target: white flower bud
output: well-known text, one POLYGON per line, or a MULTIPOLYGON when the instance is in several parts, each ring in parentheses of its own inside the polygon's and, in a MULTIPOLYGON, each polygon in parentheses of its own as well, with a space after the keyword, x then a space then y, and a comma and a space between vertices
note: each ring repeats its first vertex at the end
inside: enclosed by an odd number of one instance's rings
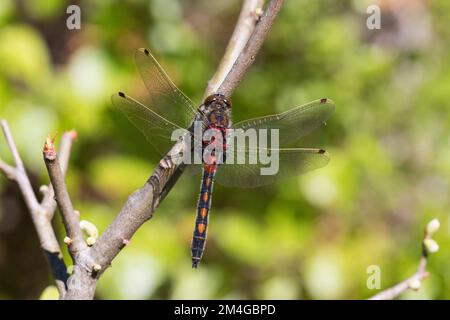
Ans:
POLYGON ((86 220, 81 220, 79 224, 81 229, 83 230, 88 237, 93 237, 91 238, 97 239, 99 234, 98 231, 97 227, 92 223, 86 220))
POLYGON ((92 237, 88 237, 86 240, 87 245, 90 246, 94 245, 96 241, 96 239, 92 237))
POLYGON ((433 234, 438 231, 440 227, 440 223, 438 219, 434 218, 427 224, 426 230, 430 235, 433 234))
POLYGON ((408 282, 408 287, 413 290, 416 291, 420 289, 421 287, 421 281, 418 279, 413 279, 408 282))
POLYGON ((439 250, 439 246, 437 242, 434 240, 430 238, 428 238, 424 240, 424 244, 427 251, 427 252, 431 253, 435 253, 439 250))

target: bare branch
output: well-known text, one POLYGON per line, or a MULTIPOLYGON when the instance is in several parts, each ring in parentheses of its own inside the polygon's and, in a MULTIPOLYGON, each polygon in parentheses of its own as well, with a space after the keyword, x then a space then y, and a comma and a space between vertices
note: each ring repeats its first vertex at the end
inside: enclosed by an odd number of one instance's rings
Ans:
POLYGON ((436 249, 430 247, 430 244, 438 246, 432 238, 433 233, 436 232, 439 227, 439 222, 435 219, 428 224, 424 234, 424 239, 422 243, 422 251, 420 259, 418 268, 415 274, 403 281, 392 287, 382 291, 368 299, 371 300, 391 300, 397 297, 404 292, 408 290, 420 290, 421 281, 426 278, 429 274, 426 270, 427 263, 428 259, 428 252, 435 252, 436 249), (432 225, 434 222, 434 226, 432 225))
MULTIPOLYGON (((418 271, 412 276, 403 281, 396 285, 388 289, 382 291, 368 299, 371 300, 391 300, 395 298, 407 290, 412 289, 410 284, 414 284, 416 280, 417 281, 421 281, 429 275, 423 268, 419 267, 418 271)), ((426 259, 422 256, 420 261, 420 265, 426 265, 426 259)))
POLYGON ((16 182, 24 198, 37 232, 41 247, 45 253, 53 274, 55 281, 61 297, 66 293, 67 269, 63 259, 62 253, 51 223, 51 220, 40 205, 37 200, 19 154, 6 120, 1 120, 0 122, 3 132, 16 164, 15 168, 0 161, 0 170, 4 172, 8 177, 16 182))
POLYGON ((75 262, 76 262, 78 254, 87 248, 87 246, 83 238, 83 234, 79 224, 79 217, 75 212, 70 198, 67 189, 61 167, 56 152, 53 140, 49 137, 48 137, 44 146, 43 154, 48 173, 55 193, 55 197, 59 208, 67 235, 70 239, 68 244, 69 246, 69 250, 75 262))
POLYGON ((243 3, 240 14, 233 33, 229 41, 226 49, 219 66, 214 75, 208 83, 204 96, 205 98, 211 94, 217 91, 219 87, 223 82, 225 78, 230 71, 239 55, 246 45, 255 28, 256 24, 260 18, 260 10, 262 13, 262 8, 265 0, 245 0, 243 3))
POLYGON ((7 122, 4 118, 1 121, 1 126, 6 140, 14 161, 17 168, 24 168, 23 163, 19 155, 18 150, 15 144, 7 122))
POLYGON ((254 31, 243 50, 238 57, 232 68, 217 91, 227 96, 230 96, 232 92, 237 86, 244 76, 247 70, 254 62, 257 54, 267 36, 270 29, 283 4, 283 0, 271 0, 256 26, 254 31))

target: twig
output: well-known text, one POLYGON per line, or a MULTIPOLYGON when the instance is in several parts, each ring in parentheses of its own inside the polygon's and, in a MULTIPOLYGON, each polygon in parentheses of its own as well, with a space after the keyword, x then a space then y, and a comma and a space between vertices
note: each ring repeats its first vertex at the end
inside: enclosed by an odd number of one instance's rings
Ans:
POLYGON ((368 299, 371 300, 391 300, 395 298, 407 290, 412 289, 410 284, 414 284, 416 280, 417 281, 421 281, 428 276, 428 272, 425 271, 425 267, 428 260, 422 256, 420 260, 419 267, 416 273, 412 276, 392 287, 382 291, 368 299))
POLYGON ((256 56, 264 41, 277 15, 283 4, 283 0, 271 0, 256 26, 254 31, 243 50, 238 57, 232 68, 217 91, 229 97, 233 91, 244 76, 248 68, 252 65, 256 58, 256 56))
MULTIPOLYGON (((20 189, 35 226, 42 249, 45 253, 54 277, 56 285, 61 297, 66 293, 67 269, 63 259, 62 253, 51 223, 51 219, 48 210, 38 203, 27 174, 24 167, 6 120, 1 120, 0 123, 6 140, 16 165, 15 167, 11 166, 0 160, 0 169, 7 177, 16 182, 20 189)), ((68 153, 63 157, 69 157, 68 153)))
POLYGON ((15 180, 16 176, 16 173, 15 168, 9 165, 0 159, 0 171, 2 171, 8 179, 13 180, 15 180))
POLYGON ((78 254, 88 248, 83 238, 83 234, 79 224, 79 218, 74 209, 68 193, 64 178, 55 149, 54 142, 50 137, 48 137, 44 146, 43 155, 44 155, 44 159, 57 202, 62 218, 67 235, 70 238, 66 242, 69 246, 69 250, 75 262, 76 262, 78 254))
MULTIPOLYGON (((64 176, 67 169, 69 160, 71 152, 72 142, 76 139, 77 135, 76 131, 72 130, 64 133, 61 139, 58 156, 62 172, 64 176)), ((53 187, 50 182, 46 187, 42 188, 44 196, 41 202, 41 206, 45 209, 51 220, 56 208, 56 202, 53 197, 55 196, 53 187)))
MULTIPOLYGON (((24 197, 25 201, 27 205, 32 211, 37 212, 40 207, 33 190, 30 182, 27 175, 21 159, 9 128, 8 124, 6 120, 1 120, 1 125, 5 139, 7 143, 12 156, 15 163, 15 171, 13 176, 17 183, 24 197)), ((12 172, 12 167, 8 168, 10 175, 12 172)))
MULTIPOLYGON (((109 267, 112 261, 143 223, 152 217, 153 213, 168 192, 182 173, 182 168, 173 163, 169 155, 173 154, 173 150, 183 148, 183 144, 174 144, 173 149, 161 160, 158 166, 145 185, 130 195, 126 202, 116 217, 89 251, 89 258, 93 261, 83 264, 87 267, 82 268, 69 279, 69 287, 64 299, 92 299, 95 291, 96 281, 107 267, 109 267), (89 267, 92 263, 96 266, 95 270, 89 267), (71 286, 72 281, 78 285, 71 286)), ((224 62, 217 75, 209 83, 210 88, 220 87, 219 91, 229 96, 242 78, 248 68, 253 62, 257 53, 263 42, 282 4, 282 0, 272 0, 262 17, 257 24, 245 47, 244 51, 240 52, 236 62, 234 62, 227 76, 223 76, 228 68, 226 66, 232 63, 228 60, 224 62)), ((235 50, 233 45, 229 45, 225 55, 232 54, 227 51, 235 50)), ((242 35, 244 43, 248 35, 242 35)), ((242 30, 247 30, 243 27, 236 26, 242 30)), ((244 23, 244 19, 239 19, 240 23, 244 23)), ((242 8, 247 10, 247 5, 242 8)), ((239 33, 234 36, 239 38, 239 33)))
POLYGON ((223 82, 226 77, 233 66, 236 60, 246 45, 250 37, 254 31, 256 25, 260 18, 260 16, 264 2, 264 0, 245 0, 243 3, 240 14, 233 33, 228 43, 227 47, 220 63, 214 75, 208 83, 208 85, 205 91, 204 98, 217 91, 219 87, 223 82))
POLYGON ((419 290, 422 280, 426 278, 429 274, 426 270, 428 260, 428 256, 429 252, 433 252, 437 251, 437 247, 429 247, 432 246, 437 246, 436 242, 432 239, 432 235, 439 228, 439 224, 438 220, 434 219, 428 225, 425 231, 424 235, 424 239, 422 243, 422 251, 420 259, 418 268, 415 274, 405 280, 390 288, 384 290, 369 298, 369 300, 391 300, 397 297, 404 292, 408 290, 419 290))

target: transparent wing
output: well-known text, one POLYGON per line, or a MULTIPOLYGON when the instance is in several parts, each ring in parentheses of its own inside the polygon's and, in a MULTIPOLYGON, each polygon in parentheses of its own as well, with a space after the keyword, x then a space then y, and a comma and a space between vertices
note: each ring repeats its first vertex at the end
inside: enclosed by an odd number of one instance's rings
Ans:
POLYGON ((298 140, 312 131, 319 126, 325 123, 325 122, 331 115, 334 112, 335 106, 332 100, 323 98, 301 106, 299 106, 282 113, 274 115, 261 117, 248 120, 236 123, 233 127, 235 129, 242 129, 246 130, 252 128, 257 130, 260 129, 279 129, 279 136, 280 146, 286 145, 298 140))
POLYGON ((149 93, 150 99, 148 104, 154 112, 171 122, 183 128, 188 128, 197 112, 191 100, 182 93, 171 80, 153 56, 147 49, 141 48, 136 51, 135 56, 135 60, 139 71, 149 93))
POLYGON ((171 141, 172 133, 178 129, 180 133, 189 134, 189 131, 164 118, 151 109, 142 104, 136 100, 122 93, 112 95, 112 104, 116 107, 139 129, 151 144, 162 154, 166 154, 176 141, 171 141))
POLYGON ((250 156, 259 155, 260 149, 250 149, 233 152, 232 154, 235 164, 231 164, 225 163, 220 165, 217 171, 216 180, 219 184, 232 187, 243 187, 247 188, 261 186, 270 184, 280 179, 291 177, 298 175, 305 172, 323 167, 329 162, 329 155, 324 149, 290 148, 288 149, 263 149, 262 151, 267 155, 272 155, 277 152, 279 159, 273 158, 272 164, 276 166, 271 171, 277 173, 270 175, 265 174, 260 170, 271 166, 268 164, 262 164, 259 160, 257 164, 248 164, 248 160, 250 156), (245 154, 246 164, 237 164, 237 157, 238 153, 245 154))

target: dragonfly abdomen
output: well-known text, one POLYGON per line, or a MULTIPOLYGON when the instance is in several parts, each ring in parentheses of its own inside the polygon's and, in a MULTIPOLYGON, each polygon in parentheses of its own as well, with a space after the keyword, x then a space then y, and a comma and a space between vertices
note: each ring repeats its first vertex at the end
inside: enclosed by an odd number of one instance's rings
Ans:
POLYGON ((211 205, 211 200, 213 189, 214 176, 218 166, 214 164, 211 165, 205 164, 203 168, 203 174, 197 209, 197 213, 191 246, 192 264, 192 268, 197 268, 198 264, 202 258, 203 252, 205 247, 209 212, 211 205))

